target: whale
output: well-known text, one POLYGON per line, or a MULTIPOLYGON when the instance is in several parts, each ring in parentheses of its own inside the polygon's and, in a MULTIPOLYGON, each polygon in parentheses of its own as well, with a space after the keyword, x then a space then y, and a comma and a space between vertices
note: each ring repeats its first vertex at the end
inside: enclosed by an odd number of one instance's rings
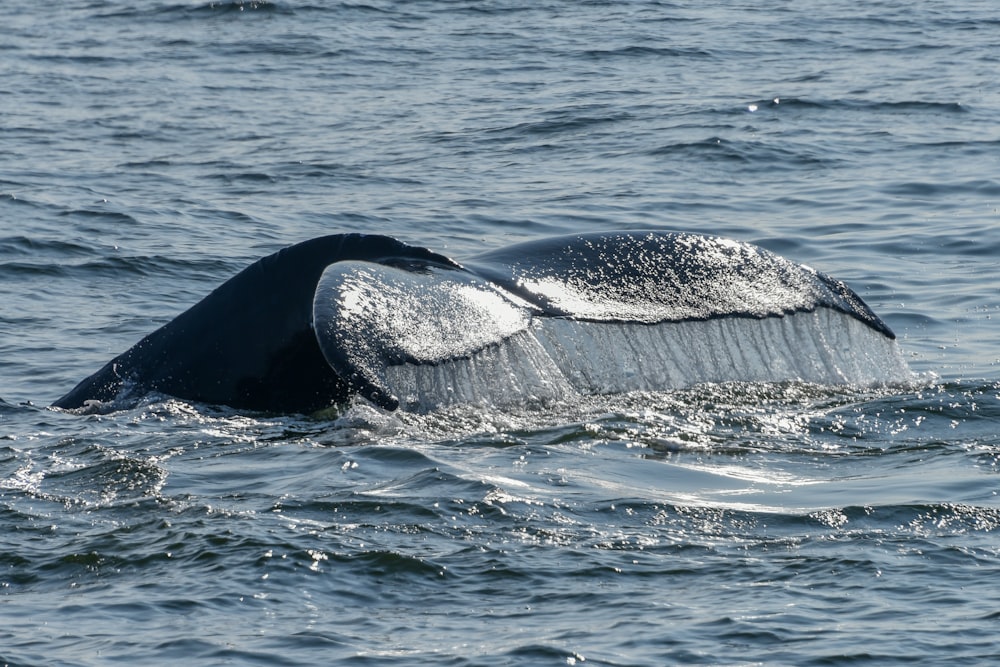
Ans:
POLYGON ((292 245, 249 265, 180 315, 138 341, 54 402, 53 407, 76 411, 124 405, 152 394, 200 403, 268 413, 312 413, 360 399, 385 410, 431 408, 449 403, 557 399, 580 394, 635 390, 664 390, 707 382, 745 381, 873 384, 904 380, 909 374, 890 327, 844 282, 750 243, 681 231, 641 230, 573 234, 525 242, 484 252, 458 261, 429 249, 374 234, 331 234, 292 245))

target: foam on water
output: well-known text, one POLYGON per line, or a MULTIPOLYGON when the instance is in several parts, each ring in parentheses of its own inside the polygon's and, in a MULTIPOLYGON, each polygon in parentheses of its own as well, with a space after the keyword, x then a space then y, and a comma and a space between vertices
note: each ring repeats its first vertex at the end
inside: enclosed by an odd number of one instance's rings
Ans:
POLYGON ((386 382, 405 408, 418 411, 462 403, 493 405, 571 400, 575 395, 677 389, 697 384, 734 381, 777 382, 790 380, 827 385, 870 385, 911 383, 916 376, 909 370, 897 344, 848 315, 822 307, 814 311, 760 319, 728 318, 649 325, 629 323, 592 323, 559 318, 536 318, 531 328, 470 356, 435 364, 404 363, 386 368, 386 382))

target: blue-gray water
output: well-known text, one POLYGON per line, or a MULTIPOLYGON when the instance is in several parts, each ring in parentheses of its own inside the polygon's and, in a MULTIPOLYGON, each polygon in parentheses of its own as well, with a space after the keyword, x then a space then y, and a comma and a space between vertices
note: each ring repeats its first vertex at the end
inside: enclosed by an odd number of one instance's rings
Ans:
POLYGON ((1000 658, 1000 336, 1000 24, 992 1, 672 2, 180 2, 76 0, 5 7, 0 50, 0 665, 170 664, 355 665, 983 664, 1000 658), (259 417, 166 400, 99 417, 63 413, 45 408, 82 378, 258 257, 297 241, 333 232, 378 232, 458 256, 550 234, 634 227, 692 230, 754 242, 848 281, 895 330, 912 369, 932 379, 918 388, 873 390, 785 385, 730 385, 659 394, 606 396, 546 410, 453 408, 425 415, 385 414, 360 403, 339 418, 259 417))

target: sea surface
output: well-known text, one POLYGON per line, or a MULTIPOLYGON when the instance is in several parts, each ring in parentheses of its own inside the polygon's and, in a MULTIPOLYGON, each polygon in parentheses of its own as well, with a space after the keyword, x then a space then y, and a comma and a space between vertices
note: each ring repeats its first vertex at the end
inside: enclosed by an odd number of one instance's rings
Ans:
POLYGON ((993 0, 614 1, 485 1, 251 2, 69 0, 5 5, 0 50, 0 664, 14 666, 141 664, 252 665, 979 665, 1000 661, 1000 18, 993 0), (110 414, 79 415, 46 407, 85 377, 260 256, 314 236, 343 232, 383 233, 458 258, 551 234, 637 228, 687 230, 755 243, 844 280, 892 327, 917 382, 900 388, 733 383, 668 392, 613 394, 548 406, 455 406, 425 413, 385 412, 361 401, 326 415, 260 415, 158 397, 110 414))

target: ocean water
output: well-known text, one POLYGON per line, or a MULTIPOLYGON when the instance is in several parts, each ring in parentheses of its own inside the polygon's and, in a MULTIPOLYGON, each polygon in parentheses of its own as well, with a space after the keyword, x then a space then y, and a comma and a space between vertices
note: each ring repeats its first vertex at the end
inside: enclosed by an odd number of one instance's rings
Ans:
POLYGON ((7 7, 0 45, 0 665, 202 664, 348 665, 985 664, 1000 659, 1000 329, 1000 58, 996 6, 987 0, 846 2, 591 2, 443 1, 342 3, 69 0, 7 7), (618 393, 544 406, 454 406, 422 413, 386 413, 361 402, 328 416, 258 415, 160 397, 105 415, 76 415, 45 407, 83 378, 251 262, 286 245, 331 232, 380 232, 457 257, 553 234, 632 228, 678 229, 753 242, 847 281, 894 330, 917 384, 874 388, 740 382, 667 391, 618 393))

